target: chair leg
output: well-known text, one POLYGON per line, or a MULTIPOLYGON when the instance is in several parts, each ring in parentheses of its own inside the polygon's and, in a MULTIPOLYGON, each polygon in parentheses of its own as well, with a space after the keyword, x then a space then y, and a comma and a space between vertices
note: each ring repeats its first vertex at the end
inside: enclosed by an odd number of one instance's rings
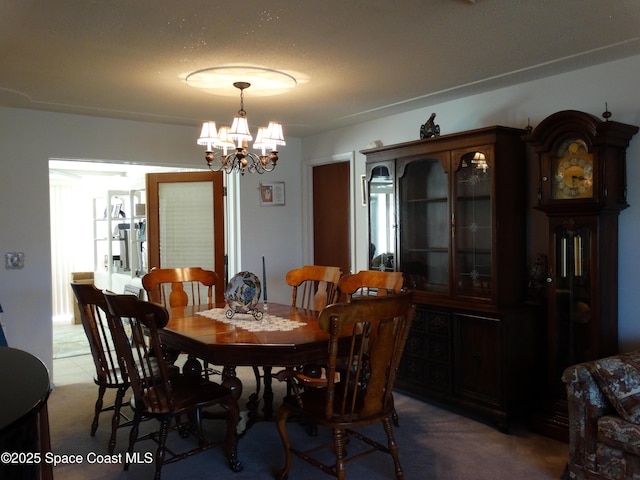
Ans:
POLYGON ((225 454, 232 472, 239 472, 243 469, 243 465, 239 460, 237 450, 239 436, 238 435, 237 428, 239 421, 239 408, 236 400, 234 399, 225 404, 224 407, 227 411, 227 429, 225 439, 225 454))
POLYGON ((344 430, 339 428, 333 429, 335 454, 336 456, 335 471, 336 477, 340 480, 345 480, 345 464, 344 460, 345 454, 345 447, 344 430))
POLYGON ((395 470, 396 480, 404 480, 404 475, 403 470, 400 463, 398 453, 398 447, 393 434, 392 419, 389 417, 385 417, 382 421, 385 432, 387 436, 388 444, 388 448, 391 455, 393 459, 395 470))
POLYGON ((170 417, 166 417, 161 420, 160 428, 158 436, 158 447, 156 452, 155 461, 156 467, 155 471, 154 480, 161 480, 161 471, 164 461, 166 454, 166 441, 169 429, 170 417))
POLYGON ((95 404, 94 412, 95 412, 91 427, 91 436, 94 436, 96 432, 98 427, 99 415, 101 413, 103 406, 103 400, 106 389, 106 386, 100 385, 98 392, 98 398, 95 404))
POLYGON ((114 404, 114 411, 112 419, 112 429, 108 447, 109 454, 113 454, 115 448, 116 442, 116 438, 117 430, 119 426, 120 422, 120 411, 122 406, 125 393, 128 387, 121 387, 117 389, 116 397, 114 404))
MULTIPOLYGON (((133 457, 133 453, 134 445, 138 437, 139 425, 142 419, 141 413, 135 412, 133 421, 132 426, 130 432, 129 439, 128 454, 126 458, 129 459, 133 457)), ((124 466, 124 470, 128 470, 130 465, 129 461, 125 460, 124 466)))
POLYGON ((285 455, 285 465, 276 477, 279 480, 287 480, 291 465, 291 444, 287 429, 286 428, 287 419, 290 412, 288 408, 281 406, 276 413, 275 422, 276 420, 276 427, 282 441, 285 455))

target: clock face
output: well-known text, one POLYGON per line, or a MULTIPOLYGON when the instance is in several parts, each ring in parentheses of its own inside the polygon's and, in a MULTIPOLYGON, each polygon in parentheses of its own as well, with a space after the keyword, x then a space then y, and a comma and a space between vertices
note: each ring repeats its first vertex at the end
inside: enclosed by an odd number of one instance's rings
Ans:
POLYGON ((579 139, 572 139, 563 143, 557 151, 557 155, 552 163, 553 169, 552 198, 560 200, 565 199, 593 198, 593 157, 588 151, 585 143, 579 139))

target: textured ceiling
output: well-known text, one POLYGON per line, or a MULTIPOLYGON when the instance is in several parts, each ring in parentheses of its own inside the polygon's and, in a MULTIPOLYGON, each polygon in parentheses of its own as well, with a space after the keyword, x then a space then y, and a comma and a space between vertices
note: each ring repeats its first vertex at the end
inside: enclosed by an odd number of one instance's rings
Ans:
POLYGON ((245 93, 245 108, 253 127, 272 119, 282 121, 287 136, 304 136, 345 125, 423 107, 437 102, 624 57, 640 54, 640 2, 636 0, 481 0, 474 2, 467 0, 230 0, 0 0, 0 105, 128 119, 199 126, 203 120, 229 121, 239 108, 239 98, 210 95, 186 85, 185 78, 190 72, 214 66, 249 65, 280 70, 296 77, 299 85, 283 95, 252 98, 250 87, 245 93))

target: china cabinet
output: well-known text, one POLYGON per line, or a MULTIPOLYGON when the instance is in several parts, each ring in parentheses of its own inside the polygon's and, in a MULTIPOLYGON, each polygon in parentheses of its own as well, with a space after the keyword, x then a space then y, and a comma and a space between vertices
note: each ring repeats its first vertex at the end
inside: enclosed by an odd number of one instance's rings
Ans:
POLYGON ((403 271, 405 287, 414 290, 418 308, 396 383, 398 389, 489 417, 506 430, 510 417, 529 407, 531 376, 533 371, 535 324, 532 312, 524 306, 527 278, 525 224, 526 214, 526 159, 522 140, 523 130, 497 126, 365 150, 369 200, 370 269, 403 271))
POLYGON ((626 168, 625 150, 639 127, 608 120, 610 113, 605 112, 603 121, 588 113, 574 111, 560 111, 546 118, 525 138, 539 156, 538 209, 546 215, 548 228, 548 261, 546 307, 545 363, 546 367, 544 382, 533 423, 534 430, 562 440, 568 440, 568 420, 565 388, 561 380, 564 369, 572 365, 616 354, 618 349, 618 219, 620 211, 628 207, 626 199, 626 168))
POLYGON ((147 272, 146 243, 146 211, 145 190, 109 190, 103 195, 93 199, 94 221, 94 278, 97 286, 115 291, 123 291, 124 286, 131 283, 142 285, 137 279, 142 277, 147 272))

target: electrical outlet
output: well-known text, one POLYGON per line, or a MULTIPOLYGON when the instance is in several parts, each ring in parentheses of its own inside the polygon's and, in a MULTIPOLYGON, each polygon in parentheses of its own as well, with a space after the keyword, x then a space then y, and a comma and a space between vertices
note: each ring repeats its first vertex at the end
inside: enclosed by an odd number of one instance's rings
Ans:
POLYGON ((24 253, 20 252, 10 252, 5 254, 5 265, 6 269, 22 269, 24 266, 24 253))

